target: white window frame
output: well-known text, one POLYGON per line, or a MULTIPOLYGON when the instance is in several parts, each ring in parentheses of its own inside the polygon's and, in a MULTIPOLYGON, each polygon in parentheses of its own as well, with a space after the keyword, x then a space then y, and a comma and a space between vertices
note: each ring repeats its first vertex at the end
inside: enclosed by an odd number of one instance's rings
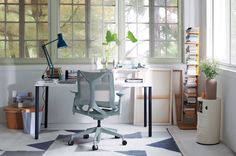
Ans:
MULTIPOLYGON (((178 0, 178 18, 179 16, 178 20, 179 40, 179 57, 177 58, 154 58, 148 57, 150 58, 145 59, 145 62, 152 64, 159 63, 157 64, 166 63, 182 63, 183 61, 183 27, 183 22, 182 18, 183 14, 181 10, 183 9, 183 5, 184 1, 182 0, 178 0)), ((55 39, 56 38, 59 31, 59 8, 59 1, 57 0, 48 0, 48 15, 49 35, 48 40, 50 41, 55 39)), ((58 59, 57 56, 57 49, 56 44, 52 44, 48 46, 47 47, 48 51, 51 52, 51 56, 53 64, 64 64, 93 63, 93 58, 81 59, 58 59)), ((122 39, 126 37, 125 31, 124 2, 126 0, 116 0, 117 6, 118 6, 117 13, 119 17, 117 20, 118 20, 118 32, 117 32, 120 39, 122 39)), ((5 58, 1 60, 1 64, 40 64, 38 63, 46 64, 46 59, 44 58, 30 59, 21 58, 13 59, 9 59, 5 58)), ((118 60, 124 60, 125 58, 125 43, 123 42, 122 41, 118 47, 118 60)), ((150 50, 152 50, 154 45, 152 40, 151 35, 150 36, 150 50)), ((151 4, 148 12, 154 12, 154 6, 153 8, 151 4)), ((150 34, 154 30, 152 28, 153 24, 151 21, 150 26, 150 34)), ((154 52, 150 51, 150 54, 154 52)), ((148 16, 152 16, 154 15, 150 15, 148 16)), ((150 17, 153 18, 155 17, 150 17)))
MULTIPOLYGON (((206 47, 206 52, 205 57, 209 59, 215 58, 215 54, 217 50, 216 46, 215 39, 216 34, 214 32, 215 28, 214 21, 215 16, 214 13, 215 9, 214 6, 216 2, 213 0, 208 0, 204 3, 206 3, 207 22, 206 27, 207 32, 206 39, 207 42, 206 47)), ((225 32, 224 32, 226 35, 226 45, 224 51, 229 51, 228 60, 227 62, 222 62, 221 59, 216 59, 220 64, 220 68, 227 70, 236 71, 236 65, 234 64, 232 64, 231 55, 232 51, 231 46, 232 43, 231 38, 231 0, 224 0, 224 1, 226 4, 224 9, 227 11, 225 16, 221 15, 224 17, 225 17, 226 22, 224 23, 226 26, 225 32)))

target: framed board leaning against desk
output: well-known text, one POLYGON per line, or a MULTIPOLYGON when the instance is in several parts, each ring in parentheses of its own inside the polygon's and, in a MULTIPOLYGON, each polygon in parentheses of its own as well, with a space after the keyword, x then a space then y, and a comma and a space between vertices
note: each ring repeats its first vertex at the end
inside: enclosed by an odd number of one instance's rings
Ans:
MULTIPOLYGON (((56 81, 48 82, 41 81, 37 81, 35 84, 35 139, 38 139, 39 137, 39 129, 40 127, 38 126, 39 120, 39 92, 40 88, 45 88, 45 93, 44 91, 45 97, 45 114, 44 127, 47 128, 48 124, 48 108, 49 102, 48 104, 49 94, 49 88, 58 87, 76 86, 76 84, 69 84, 65 83, 60 84, 56 81)), ((148 115, 148 134, 150 138, 152 135, 152 91, 152 85, 147 83, 128 83, 115 81, 115 88, 119 90, 123 88, 127 88, 136 87, 144 88, 144 125, 146 128, 147 124, 147 113, 148 115), (148 114, 147 111, 147 100, 148 102, 148 114)))

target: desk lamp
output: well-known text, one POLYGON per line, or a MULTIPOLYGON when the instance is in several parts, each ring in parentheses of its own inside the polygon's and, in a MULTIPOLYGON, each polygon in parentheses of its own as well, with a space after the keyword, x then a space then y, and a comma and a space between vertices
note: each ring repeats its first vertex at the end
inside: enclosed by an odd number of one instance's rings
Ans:
POLYGON ((57 44, 57 48, 60 49, 58 48, 63 48, 67 47, 67 45, 62 36, 62 33, 59 33, 58 36, 58 38, 47 43, 42 45, 42 48, 46 57, 49 69, 50 69, 50 79, 53 78, 54 72, 54 66, 51 60, 51 58, 46 47, 48 45, 56 41, 58 41, 57 44))

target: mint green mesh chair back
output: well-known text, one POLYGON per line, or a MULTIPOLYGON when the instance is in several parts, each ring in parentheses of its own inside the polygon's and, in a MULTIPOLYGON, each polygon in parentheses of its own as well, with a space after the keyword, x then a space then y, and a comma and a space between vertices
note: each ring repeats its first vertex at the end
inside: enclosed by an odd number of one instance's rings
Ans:
POLYGON ((118 102, 115 102, 115 98, 114 81, 113 74, 111 71, 99 72, 100 71, 92 72, 87 72, 78 70, 77 77, 78 91, 75 96, 74 101, 73 108, 73 112, 83 114, 91 117, 97 120, 100 120, 112 115, 115 115, 120 113, 120 98, 118 102))

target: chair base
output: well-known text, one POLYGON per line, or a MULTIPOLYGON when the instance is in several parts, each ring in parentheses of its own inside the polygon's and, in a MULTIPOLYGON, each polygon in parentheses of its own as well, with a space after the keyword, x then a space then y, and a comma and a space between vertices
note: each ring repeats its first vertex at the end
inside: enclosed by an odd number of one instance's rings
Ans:
POLYGON ((73 145, 74 143, 74 138, 79 137, 81 137, 88 138, 89 134, 94 133, 95 133, 95 136, 94 136, 92 149, 95 150, 99 149, 97 144, 101 141, 101 134, 103 133, 115 136, 115 138, 121 138, 122 140, 122 145, 126 145, 127 143, 126 139, 125 141, 123 135, 120 134, 115 131, 117 131, 116 129, 106 128, 101 127, 100 120, 98 120, 98 126, 96 127, 86 129, 86 130, 79 133, 78 133, 71 135, 69 142, 68 140, 68 145, 73 145), (85 136, 87 137, 84 137, 85 136))

